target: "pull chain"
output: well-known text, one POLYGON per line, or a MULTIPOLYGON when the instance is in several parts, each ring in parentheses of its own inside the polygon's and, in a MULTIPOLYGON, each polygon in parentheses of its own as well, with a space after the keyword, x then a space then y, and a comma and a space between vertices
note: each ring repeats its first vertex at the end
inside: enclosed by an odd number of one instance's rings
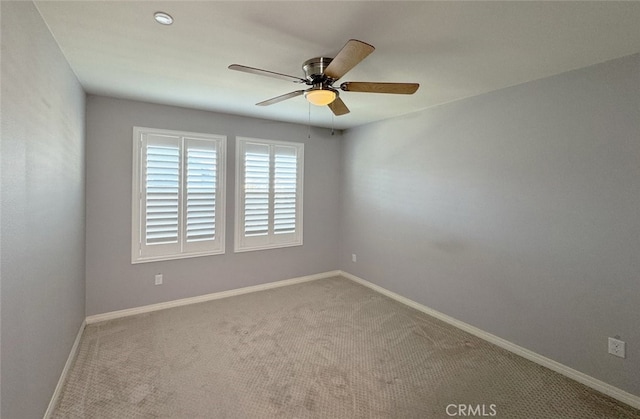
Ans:
POLYGON ((333 113, 331 114, 332 118, 332 123, 331 134, 333 137, 335 133, 334 126, 334 115, 333 113))
POLYGON ((308 106, 308 137, 310 140, 311 136, 311 104, 309 101, 308 106))

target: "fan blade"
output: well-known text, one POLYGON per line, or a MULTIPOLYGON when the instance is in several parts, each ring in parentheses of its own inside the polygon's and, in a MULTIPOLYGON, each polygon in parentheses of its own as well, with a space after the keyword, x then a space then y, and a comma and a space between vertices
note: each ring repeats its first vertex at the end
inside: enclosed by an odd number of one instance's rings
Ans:
POLYGON ((375 93, 404 94, 413 94, 419 89, 419 83, 388 83, 366 82, 345 82, 340 85, 340 89, 344 91, 375 93))
POLYGON ((297 83, 306 83, 306 80, 297 77, 265 70, 241 65, 237 64, 233 64, 228 67, 229 69, 248 73, 277 78, 282 79, 289 81, 293 81, 297 83))
POLYGON ((376 49, 372 46, 359 40, 350 39, 336 56, 329 64, 325 70, 324 74, 331 79, 338 80, 376 49))
POLYGON ((262 106, 266 106, 274 104, 294 97, 302 95, 304 92, 304 90, 298 90, 286 94, 269 99, 258 103, 255 105, 262 106))
POLYGON ((336 116, 340 116, 346 114, 350 112, 349 110, 343 101, 338 97, 337 96, 335 100, 334 101, 327 105, 332 111, 336 116))

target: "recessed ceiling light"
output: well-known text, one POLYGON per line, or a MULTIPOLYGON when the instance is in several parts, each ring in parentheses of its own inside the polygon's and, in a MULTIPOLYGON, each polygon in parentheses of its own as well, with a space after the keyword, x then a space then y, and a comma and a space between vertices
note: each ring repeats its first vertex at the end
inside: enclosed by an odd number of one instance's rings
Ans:
POLYGON ((173 18, 168 14, 164 12, 156 12, 154 15, 155 20, 159 23, 163 25, 171 25, 173 22, 173 18))

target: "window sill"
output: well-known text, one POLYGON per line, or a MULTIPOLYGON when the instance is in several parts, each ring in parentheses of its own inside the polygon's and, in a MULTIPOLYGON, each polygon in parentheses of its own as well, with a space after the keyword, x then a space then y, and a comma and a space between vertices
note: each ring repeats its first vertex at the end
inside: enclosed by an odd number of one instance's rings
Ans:
POLYGON ((291 247, 302 246, 303 244, 302 240, 296 242, 283 244, 283 243, 263 245, 256 246, 238 247, 234 248, 234 253, 238 253, 265 250, 283 248, 291 247))
POLYGON ((133 264, 138 264, 152 262, 164 261, 182 259, 193 258, 198 257, 220 255, 226 252, 223 250, 218 250, 216 251, 202 252, 192 253, 188 253, 172 255, 155 256, 145 257, 141 257, 134 259, 130 262, 133 264))

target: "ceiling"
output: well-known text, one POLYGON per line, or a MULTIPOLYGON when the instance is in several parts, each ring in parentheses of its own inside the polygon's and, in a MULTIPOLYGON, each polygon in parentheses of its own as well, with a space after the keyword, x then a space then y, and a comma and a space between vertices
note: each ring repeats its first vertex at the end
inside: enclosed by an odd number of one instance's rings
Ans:
POLYGON ((342 129, 396 116, 623 56, 640 52, 640 2, 514 2, 286 1, 37 1, 36 5, 81 83, 88 93, 285 121, 342 129), (335 118, 327 107, 313 107, 301 96, 266 107, 257 107, 254 103, 302 88, 293 82, 228 70, 228 65, 235 63, 304 78, 301 66, 305 60, 318 56, 333 57, 351 37, 376 46, 373 53, 343 77, 340 81, 417 82, 422 87, 412 96, 342 92, 341 97, 352 112, 335 118), (173 16, 175 24, 165 27, 155 22, 153 13, 162 10, 173 16))

